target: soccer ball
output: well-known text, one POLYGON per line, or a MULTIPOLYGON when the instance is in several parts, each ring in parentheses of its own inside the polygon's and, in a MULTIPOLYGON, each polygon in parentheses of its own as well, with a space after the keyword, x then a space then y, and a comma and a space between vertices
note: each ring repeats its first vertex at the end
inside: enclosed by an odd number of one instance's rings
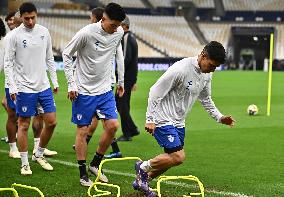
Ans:
POLYGON ((250 115, 256 115, 258 112, 259 111, 257 106, 253 104, 249 105, 247 109, 247 113, 250 115))

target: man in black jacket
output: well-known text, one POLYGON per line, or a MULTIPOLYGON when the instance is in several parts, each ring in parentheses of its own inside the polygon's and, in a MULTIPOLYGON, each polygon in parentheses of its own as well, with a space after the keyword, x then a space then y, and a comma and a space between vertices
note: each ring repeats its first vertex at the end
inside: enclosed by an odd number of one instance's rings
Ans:
POLYGON ((123 135, 116 140, 120 141, 131 141, 133 136, 139 135, 140 132, 132 119, 130 113, 130 103, 131 91, 135 91, 137 87, 136 85, 138 69, 138 48, 137 44, 136 39, 133 33, 129 30, 130 24, 129 18, 126 16, 125 20, 123 21, 121 25, 123 28, 125 33, 122 39, 122 45, 124 57, 125 71, 124 78, 124 82, 125 94, 121 97, 116 96, 117 108, 121 118, 121 124, 123 135))

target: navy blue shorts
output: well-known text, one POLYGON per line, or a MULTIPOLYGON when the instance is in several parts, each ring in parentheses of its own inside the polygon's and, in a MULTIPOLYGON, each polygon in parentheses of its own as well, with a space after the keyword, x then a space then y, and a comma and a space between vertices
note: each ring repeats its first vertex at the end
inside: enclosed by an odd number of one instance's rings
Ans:
POLYGON ((76 124, 81 126, 90 125, 92 121, 93 116, 95 116, 99 119, 117 119, 117 112, 115 99, 113 94, 112 91, 110 91, 103 94, 94 96, 86 95, 79 94, 75 101, 73 101, 72 106, 72 122, 76 124))
POLYGON ((49 88, 39 93, 28 93, 20 92, 17 94, 16 103, 16 110, 17 116, 22 117, 29 117, 34 116, 38 114, 38 105, 42 106, 43 112, 43 113, 47 113, 56 112, 56 108, 55 103, 52 92, 53 91, 49 88))
POLYGON ((166 125, 168 126, 156 127, 156 128, 154 132, 154 136, 160 146, 164 148, 166 150, 180 150, 183 148, 184 142, 185 132, 185 128, 177 128, 171 125, 166 125))

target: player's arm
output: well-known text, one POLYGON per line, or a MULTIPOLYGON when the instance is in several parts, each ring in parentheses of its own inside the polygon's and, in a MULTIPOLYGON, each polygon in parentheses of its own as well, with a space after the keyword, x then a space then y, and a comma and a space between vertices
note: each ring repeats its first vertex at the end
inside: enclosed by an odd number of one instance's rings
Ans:
POLYGON ((18 93, 18 89, 16 85, 14 77, 13 72, 15 65, 14 66, 14 61, 16 57, 16 34, 14 34, 10 36, 8 40, 7 38, 4 43, 4 66, 5 78, 7 79, 7 83, 12 100, 16 100, 16 94, 18 93))
POLYGON ((210 116, 218 122, 231 126, 231 127, 235 125, 234 124, 235 120, 230 116, 223 115, 217 108, 211 97, 211 78, 207 83, 203 90, 201 92, 199 96, 199 100, 205 109, 210 115, 210 116))
POLYGON ((182 75, 175 70, 173 65, 166 71, 150 89, 148 100, 148 103, 146 115, 146 119, 145 130, 150 133, 153 134, 153 132, 155 128, 155 122, 156 124, 155 118, 155 114, 158 113, 159 107, 160 104, 162 100, 178 83, 182 77, 182 75))
POLYGON ((125 71, 124 58, 121 43, 120 41, 117 47, 116 54, 117 70, 118 77, 117 84, 117 93, 120 97, 123 96, 124 92, 124 73, 125 71))
POLYGON ((48 31, 47 32, 47 41, 46 56, 46 60, 47 66, 50 76, 53 85, 53 89, 54 93, 57 93, 59 88, 57 76, 56 72, 56 68, 54 60, 54 58, 52 50, 52 46, 51 37, 48 31))
POLYGON ((75 100, 78 94, 78 89, 77 85, 75 81, 74 73, 73 58, 74 53, 85 46, 86 41, 86 37, 83 31, 81 29, 80 31, 76 33, 76 34, 72 39, 67 45, 63 51, 62 54, 64 66, 64 70, 68 85, 68 97, 71 101, 75 100))
POLYGON ((0 73, 4 68, 4 45, 2 46, 0 45, 1 46, 0 51, 0 73))

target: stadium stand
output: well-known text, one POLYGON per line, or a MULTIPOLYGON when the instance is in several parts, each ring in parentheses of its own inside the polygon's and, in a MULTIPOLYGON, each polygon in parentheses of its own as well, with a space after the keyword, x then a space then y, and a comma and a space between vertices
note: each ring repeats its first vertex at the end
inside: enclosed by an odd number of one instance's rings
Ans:
POLYGON ((223 5, 224 3, 225 10, 252 11, 258 10, 267 11, 274 11, 283 10, 284 8, 284 1, 282 0, 233 0, 235 1, 229 0, 223 0, 223 5))
POLYGON ((112 2, 120 4, 123 7, 138 8, 145 8, 145 5, 139 0, 101 0, 99 1, 105 5, 112 2))
POLYGON ((129 15, 130 19, 132 22, 132 28, 133 32, 148 41, 156 47, 166 52, 169 56, 174 57, 183 57, 197 54, 202 47, 188 25, 184 18, 185 17, 174 16, 176 17, 170 16, 149 16, 133 15, 129 15))
POLYGON ((171 1, 169 0, 150 0, 150 2, 155 8, 160 7, 172 7, 171 1))
POLYGON ((208 23, 199 23, 199 26, 201 30, 204 34, 207 40, 215 40, 220 42, 225 46, 227 46, 228 41, 230 34, 231 28, 232 26, 253 27, 275 27, 277 32, 276 34, 275 47, 275 58, 279 59, 283 59, 284 57, 284 48, 282 44, 280 44, 284 42, 284 25, 282 24, 262 23, 215 23, 210 23, 206 22, 208 23))
MULTIPOLYGON (((191 0, 194 4, 196 7, 201 8, 214 8, 214 0, 191 0)), ((188 1, 186 0, 180 0, 183 1, 188 1)))
MULTIPOLYGON (((203 46, 198 39, 196 33, 183 16, 162 16, 156 13, 153 15, 145 15, 129 14, 131 22, 131 30, 138 36, 139 57, 162 57, 166 56, 173 57, 183 57, 195 55, 201 50, 203 46)), ((88 17, 91 11, 84 9, 70 9, 68 6, 64 9, 43 6, 38 8, 40 14, 38 18, 38 23, 47 27, 50 31, 53 41, 53 46, 58 55, 78 30, 89 23, 88 17)), ((230 36, 231 26, 274 27, 276 30, 275 51, 275 58, 280 59, 284 59, 284 46, 280 43, 284 43, 284 26, 281 22, 281 16, 278 22, 269 23, 265 21, 255 22, 247 22, 244 15, 244 22, 226 21, 222 21, 223 19, 214 22, 206 20, 195 21, 207 41, 216 40, 227 46, 230 36)), ((230 11, 227 13, 235 12, 236 17, 240 14, 246 14, 247 10, 251 12, 256 11, 261 11, 268 14, 274 11, 284 10, 284 1, 280 0, 222 0, 225 10, 230 11)), ((127 9, 148 9, 142 0, 100 0, 99 3, 106 4, 110 2, 115 2, 120 4, 127 9)), ((179 2, 184 1, 189 1, 193 2, 197 9, 201 10, 204 8, 214 9, 214 0, 178 0, 179 2)), ((173 0, 149 0, 149 3, 155 8, 174 8, 173 0)), ((33 2, 52 4, 62 3, 70 6, 74 1, 66 0, 34 0, 33 2)), ((229 20, 235 20, 230 18, 229 20)))
MULTIPOLYGON (((201 8, 214 8, 214 0, 178 0, 178 2, 189 2, 189 1, 193 2, 196 7, 201 8)), ((150 3, 155 7, 172 7, 172 3, 176 1, 173 0, 150 0, 150 3)))
MULTIPOLYGON (((53 44, 53 48, 60 53, 62 52, 64 48, 67 44, 70 41, 77 31, 86 25, 89 24, 89 20, 85 18, 74 18, 74 19, 59 17, 38 17, 38 23, 48 28, 50 32, 52 39, 53 44)), ((152 49, 141 41, 138 41, 139 51, 139 57, 162 57, 162 55, 156 51, 152 49)), ((62 54, 58 54, 56 55, 60 55, 62 54)))

